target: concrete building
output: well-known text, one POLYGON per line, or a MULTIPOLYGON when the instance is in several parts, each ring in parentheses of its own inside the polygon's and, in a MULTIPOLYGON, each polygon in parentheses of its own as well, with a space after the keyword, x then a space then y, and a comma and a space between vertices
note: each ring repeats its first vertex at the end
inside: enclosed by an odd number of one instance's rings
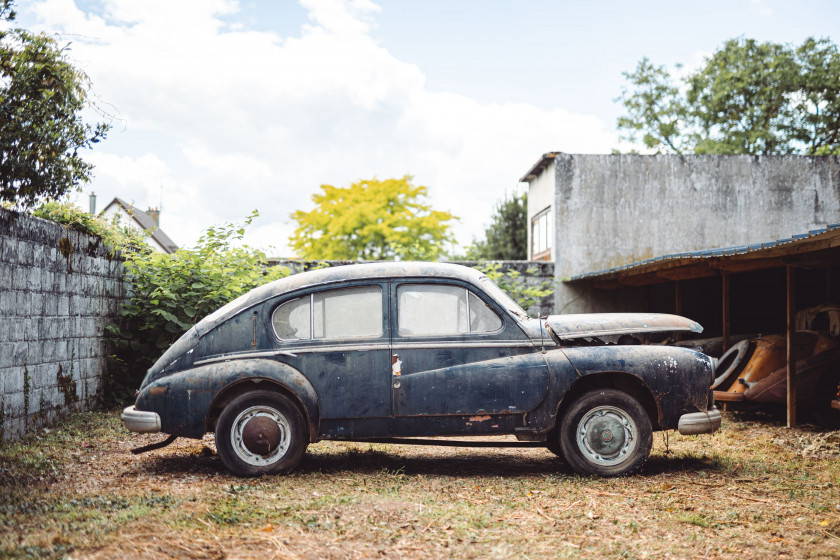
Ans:
POLYGON ((528 202, 530 258, 554 261, 558 284, 555 296, 555 313, 627 310, 639 310, 639 302, 627 292, 604 294, 562 280, 670 254, 766 242, 840 222, 840 159, 836 156, 817 157, 793 156, 621 155, 576 155, 553 152, 543 155, 520 180, 529 183, 528 202))

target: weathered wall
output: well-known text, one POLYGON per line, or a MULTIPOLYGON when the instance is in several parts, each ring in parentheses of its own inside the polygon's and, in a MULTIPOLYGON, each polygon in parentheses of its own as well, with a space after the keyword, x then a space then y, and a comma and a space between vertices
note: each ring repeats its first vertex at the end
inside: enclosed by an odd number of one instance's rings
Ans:
MULTIPOLYGON (((547 282, 553 287, 554 283, 554 263, 542 261, 489 261, 499 265, 498 272, 505 273, 512 270, 517 271, 521 276, 522 281, 528 286, 540 288, 547 282)), ((270 260, 271 265, 280 265, 288 267, 293 274, 327 266, 334 266, 359 263, 363 261, 323 261, 287 260, 270 260)), ((542 298, 527 310, 530 315, 548 315, 553 313, 554 305, 554 294, 542 298)), ((485 261, 449 261, 455 264, 471 267, 481 267, 489 263, 485 261)))
POLYGON ((106 371, 106 344, 103 337, 105 325, 117 314, 124 295, 122 262, 111 259, 98 238, 76 232, 54 223, 0 209, 0 440, 15 438, 31 427, 46 424, 68 411, 87 408, 94 403, 106 371))
MULTIPOLYGON (((577 155, 559 154, 545 173, 555 174, 555 262, 558 279, 614 267, 666 254, 776 240, 840 221, 840 157, 773 156, 577 155)), ((555 308, 570 312, 633 309, 633 298, 614 302, 598 299, 606 294, 583 294, 578 287, 558 286, 555 299, 555 308)))

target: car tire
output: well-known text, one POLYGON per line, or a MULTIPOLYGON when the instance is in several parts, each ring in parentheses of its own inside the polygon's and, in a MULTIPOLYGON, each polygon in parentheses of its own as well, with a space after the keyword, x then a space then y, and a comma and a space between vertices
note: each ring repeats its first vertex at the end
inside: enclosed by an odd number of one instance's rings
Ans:
POLYGON ((269 391, 253 391, 235 398, 222 411, 216 427, 216 446, 223 463, 230 471, 239 476, 248 477, 292 471, 301 460, 308 444, 305 419, 297 406, 285 395, 269 391))
POLYGON ((552 453, 556 455, 562 459, 564 459, 561 444, 559 432, 556 428, 548 432, 546 442, 546 448, 552 453))
POLYGON ((566 461, 577 473, 605 477, 627 476, 638 471, 648 458, 652 444, 652 426, 646 411, 636 399, 624 392, 612 389, 601 389, 585 393, 575 401, 565 413, 561 423, 560 440, 562 455, 566 461))
POLYGON ((727 390, 735 376, 743 370, 752 354, 755 345, 748 340, 742 340, 734 345, 717 360, 715 367, 716 374, 722 367, 726 369, 716 376, 711 386, 712 389, 727 390))

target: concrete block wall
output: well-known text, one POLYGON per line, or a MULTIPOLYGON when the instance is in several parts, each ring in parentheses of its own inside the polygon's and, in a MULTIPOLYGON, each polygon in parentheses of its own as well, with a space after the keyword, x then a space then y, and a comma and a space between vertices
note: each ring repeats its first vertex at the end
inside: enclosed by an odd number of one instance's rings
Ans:
POLYGON ((95 403, 106 374, 107 345, 104 336, 105 326, 118 315, 125 293, 122 262, 111 257, 99 238, 71 230, 55 223, 0 208, 0 440, 14 439, 29 429, 51 423, 67 412, 86 409, 95 403))

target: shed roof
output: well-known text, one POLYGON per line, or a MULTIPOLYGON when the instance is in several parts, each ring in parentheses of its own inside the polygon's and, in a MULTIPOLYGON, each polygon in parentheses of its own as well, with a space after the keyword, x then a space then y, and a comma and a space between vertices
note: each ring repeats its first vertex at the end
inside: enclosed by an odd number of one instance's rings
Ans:
POLYGON ((618 288, 630 285, 646 285, 672 281, 714 276, 727 272, 741 272, 779 267, 789 265, 807 268, 820 268, 840 264, 840 222, 818 229, 773 241, 722 248, 670 254, 604 270, 587 273, 569 278, 564 282, 592 281, 598 287, 604 289, 618 288))
POLYGON ((542 155, 540 159, 531 167, 527 173, 520 178, 519 182, 531 182, 562 152, 549 152, 542 155))

